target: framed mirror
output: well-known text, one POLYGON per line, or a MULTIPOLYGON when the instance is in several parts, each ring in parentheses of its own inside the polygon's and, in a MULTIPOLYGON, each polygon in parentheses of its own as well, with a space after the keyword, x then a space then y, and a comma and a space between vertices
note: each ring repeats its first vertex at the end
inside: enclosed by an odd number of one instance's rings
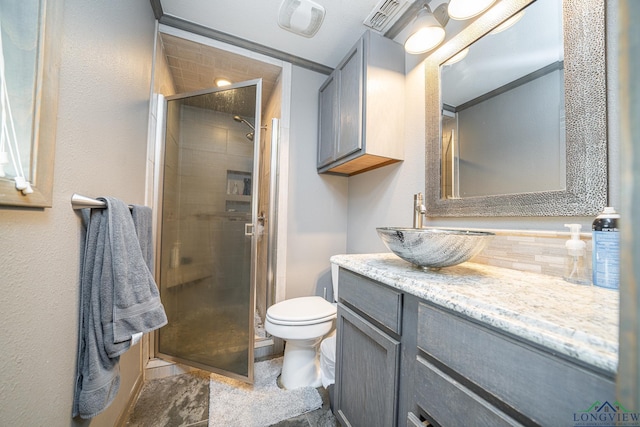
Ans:
POLYGON ((604 0, 512 0, 499 2, 426 59, 426 125, 427 139, 426 162, 426 199, 427 215, 432 217, 497 216, 569 216, 596 215, 607 203, 607 145, 604 0), (520 18, 514 25, 500 32, 495 28, 511 18, 520 18), (454 63, 456 54, 467 51, 466 58, 454 63))
POLYGON ((2 137, 0 144, 0 205, 32 207, 51 207, 53 182, 54 150, 56 136, 60 32, 62 20, 62 2, 51 0, 13 0, 0 3, 1 66, 0 70, 2 137), (20 179, 28 183, 29 190, 21 190, 20 179))

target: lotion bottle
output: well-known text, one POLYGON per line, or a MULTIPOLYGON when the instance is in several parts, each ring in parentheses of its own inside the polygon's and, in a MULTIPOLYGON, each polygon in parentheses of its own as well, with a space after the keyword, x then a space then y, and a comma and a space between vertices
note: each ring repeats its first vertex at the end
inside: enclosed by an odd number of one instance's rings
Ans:
POLYGON ((594 285, 605 288, 614 289, 619 289, 620 265, 620 236, 618 226, 618 220, 621 216, 611 207, 606 207, 602 214, 598 215, 594 221, 592 226, 593 258, 592 266, 593 272, 593 281, 594 285))
POLYGON ((565 224, 565 227, 569 227, 571 234, 571 239, 567 240, 565 245, 567 249, 567 257, 565 263, 565 274, 563 277, 566 281, 577 284, 590 285, 591 281, 588 272, 586 253, 586 243, 580 239, 581 224, 565 224))

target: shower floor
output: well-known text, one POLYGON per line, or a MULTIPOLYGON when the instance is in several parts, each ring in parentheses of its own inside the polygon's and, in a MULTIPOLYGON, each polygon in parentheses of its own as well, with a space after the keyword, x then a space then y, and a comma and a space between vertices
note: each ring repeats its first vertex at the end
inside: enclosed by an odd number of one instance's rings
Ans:
MULTIPOLYGON (((173 319, 164 327, 160 336, 159 347, 160 352, 199 363, 235 372, 242 372, 247 367, 247 349, 249 338, 247 334, 242 307, 232 307, 202 308, 189 312, 177 319, 173 319)), ((254 339, 257 347, 267 345, 268 338, 261 318, 256 310, 254 317, 254 339)))

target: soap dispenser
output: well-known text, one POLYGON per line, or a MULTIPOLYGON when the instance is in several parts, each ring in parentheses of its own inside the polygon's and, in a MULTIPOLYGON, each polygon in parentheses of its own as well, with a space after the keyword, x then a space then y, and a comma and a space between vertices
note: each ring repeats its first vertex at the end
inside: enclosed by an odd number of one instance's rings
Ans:
POLYGON ((564 225, 570 229, 571 239, 567 241, 565 245, 567 249, 567 257, 565 263, 565 275, 562 277, 567 281, 573 283, 587 285, 591 284, 591 282, 587 266, 586 247, 586 243, 580 239, 581 224, 566 224, 564 225))

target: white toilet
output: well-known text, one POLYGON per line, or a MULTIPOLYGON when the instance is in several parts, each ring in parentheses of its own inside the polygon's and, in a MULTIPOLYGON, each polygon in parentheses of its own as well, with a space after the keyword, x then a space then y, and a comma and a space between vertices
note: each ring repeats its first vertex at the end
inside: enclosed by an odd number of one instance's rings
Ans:
MULTIPOLYGON (((291 389, 308 386, 318 387, 322 384, 318 356, 318 347, 323 337, 333 330, 336 316, 336 305, 318 296, 309 297, 300 297, 282 301, 268 308, 265 321, 265 328, 267 332, 286 341, 281 378, 281 385, 287 389, 291 389)), ((334 296, 336 295, 337 281, 333 280, 334 296)))

